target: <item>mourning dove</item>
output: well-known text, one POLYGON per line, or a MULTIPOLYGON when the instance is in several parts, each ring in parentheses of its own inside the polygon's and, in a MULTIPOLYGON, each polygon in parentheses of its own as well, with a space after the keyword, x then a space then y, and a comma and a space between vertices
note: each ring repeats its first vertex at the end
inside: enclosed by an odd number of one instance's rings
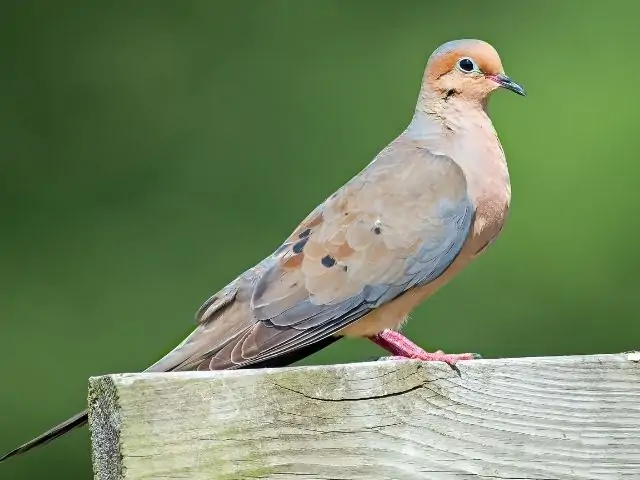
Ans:
MULTIPOLYGON (((523 96, 525 91, 505 74, 497 51, 489 44, 479 40, 455 40, 438 47, 428 60, 413 118, 407 128, 374 158, 370 164, 316 208, 270 256, 235 279, 203 304, 197 314, 198 326, 181 344, 145 371, 154 372, 230 369, 285 366, 311 354, 345 336, 364 337, 372 340, 395 356, 452 362, 471 356, 426 352, 397 332, 410 312, 489 246, 501 231, 509 209, 511 190, 505 155, 486 109, 489 95, 501 86, 523 96)), ((86 410, 6 455, 4 459, 50 441, 87 421, 86 410)))

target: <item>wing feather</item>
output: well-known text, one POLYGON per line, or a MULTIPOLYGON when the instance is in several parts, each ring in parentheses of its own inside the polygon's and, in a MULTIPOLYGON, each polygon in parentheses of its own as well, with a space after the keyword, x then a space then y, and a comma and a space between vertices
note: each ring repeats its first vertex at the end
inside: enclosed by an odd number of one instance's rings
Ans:
POLYGON ((378 159, 310 214, 282 245, 265 261, 249 292, 249 306, 253 319, 245 328, 202 360, 200 369, 240 368, 286 354, 326 338, 358 320, 375 308, 400 296, 409 289, 426 284, 439 277, 456 258, 468 236, 474 212, 463 172, 450 158, 410 144, 400 153, 397 148, 387 157, 384 151, 378 159))

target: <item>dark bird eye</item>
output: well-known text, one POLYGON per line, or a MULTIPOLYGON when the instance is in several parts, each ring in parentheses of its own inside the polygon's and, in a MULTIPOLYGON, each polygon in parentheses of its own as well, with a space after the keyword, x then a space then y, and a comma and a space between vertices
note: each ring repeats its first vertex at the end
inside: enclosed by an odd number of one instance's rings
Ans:
POLYGON ((463 58, 458 61, 458 68, 464 72, 471 72, 477 70, 477 68, 474 62, 474 61, 469 58, 463 58))

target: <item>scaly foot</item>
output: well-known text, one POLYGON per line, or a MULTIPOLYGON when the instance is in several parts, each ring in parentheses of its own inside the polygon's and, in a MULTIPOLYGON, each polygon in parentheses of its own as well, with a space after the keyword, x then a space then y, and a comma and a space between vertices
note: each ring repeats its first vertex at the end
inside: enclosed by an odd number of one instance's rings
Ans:
POLYGON ((434 353, 426 351, 399 333, 393 330, 385 330, 369 339, 392 354, 392 356, 379 358, 382 360, 411 359, 417 359, 425 361, 439 361, 444 362, 452 366, 460 360, 467 360, 481 358, 480 355, 473 353, 451 354, 446 354, 440 350, 434 353))

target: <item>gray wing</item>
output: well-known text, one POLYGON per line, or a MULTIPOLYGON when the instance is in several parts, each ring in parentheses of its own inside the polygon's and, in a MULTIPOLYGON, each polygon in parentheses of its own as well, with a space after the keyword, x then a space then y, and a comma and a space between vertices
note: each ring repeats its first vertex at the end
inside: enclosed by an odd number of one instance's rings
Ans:
POLYGON ((460 252, 469 234, 475 209, 467 194, 466 182, 462 171, 450 158, 415 147, 402 152, 402 164, 387 160, 372 164, 314 211, 271 256, 225 289, 227 295, 215 296, 201 308, 201 332, 196 331, 184 344, 197 346, 181 368, 215 369, 240 368, 263 362, 322 341, 360 319, 374 309, 400 296, 408 290, 428 283, 439 277, 451 264, 460 252))

